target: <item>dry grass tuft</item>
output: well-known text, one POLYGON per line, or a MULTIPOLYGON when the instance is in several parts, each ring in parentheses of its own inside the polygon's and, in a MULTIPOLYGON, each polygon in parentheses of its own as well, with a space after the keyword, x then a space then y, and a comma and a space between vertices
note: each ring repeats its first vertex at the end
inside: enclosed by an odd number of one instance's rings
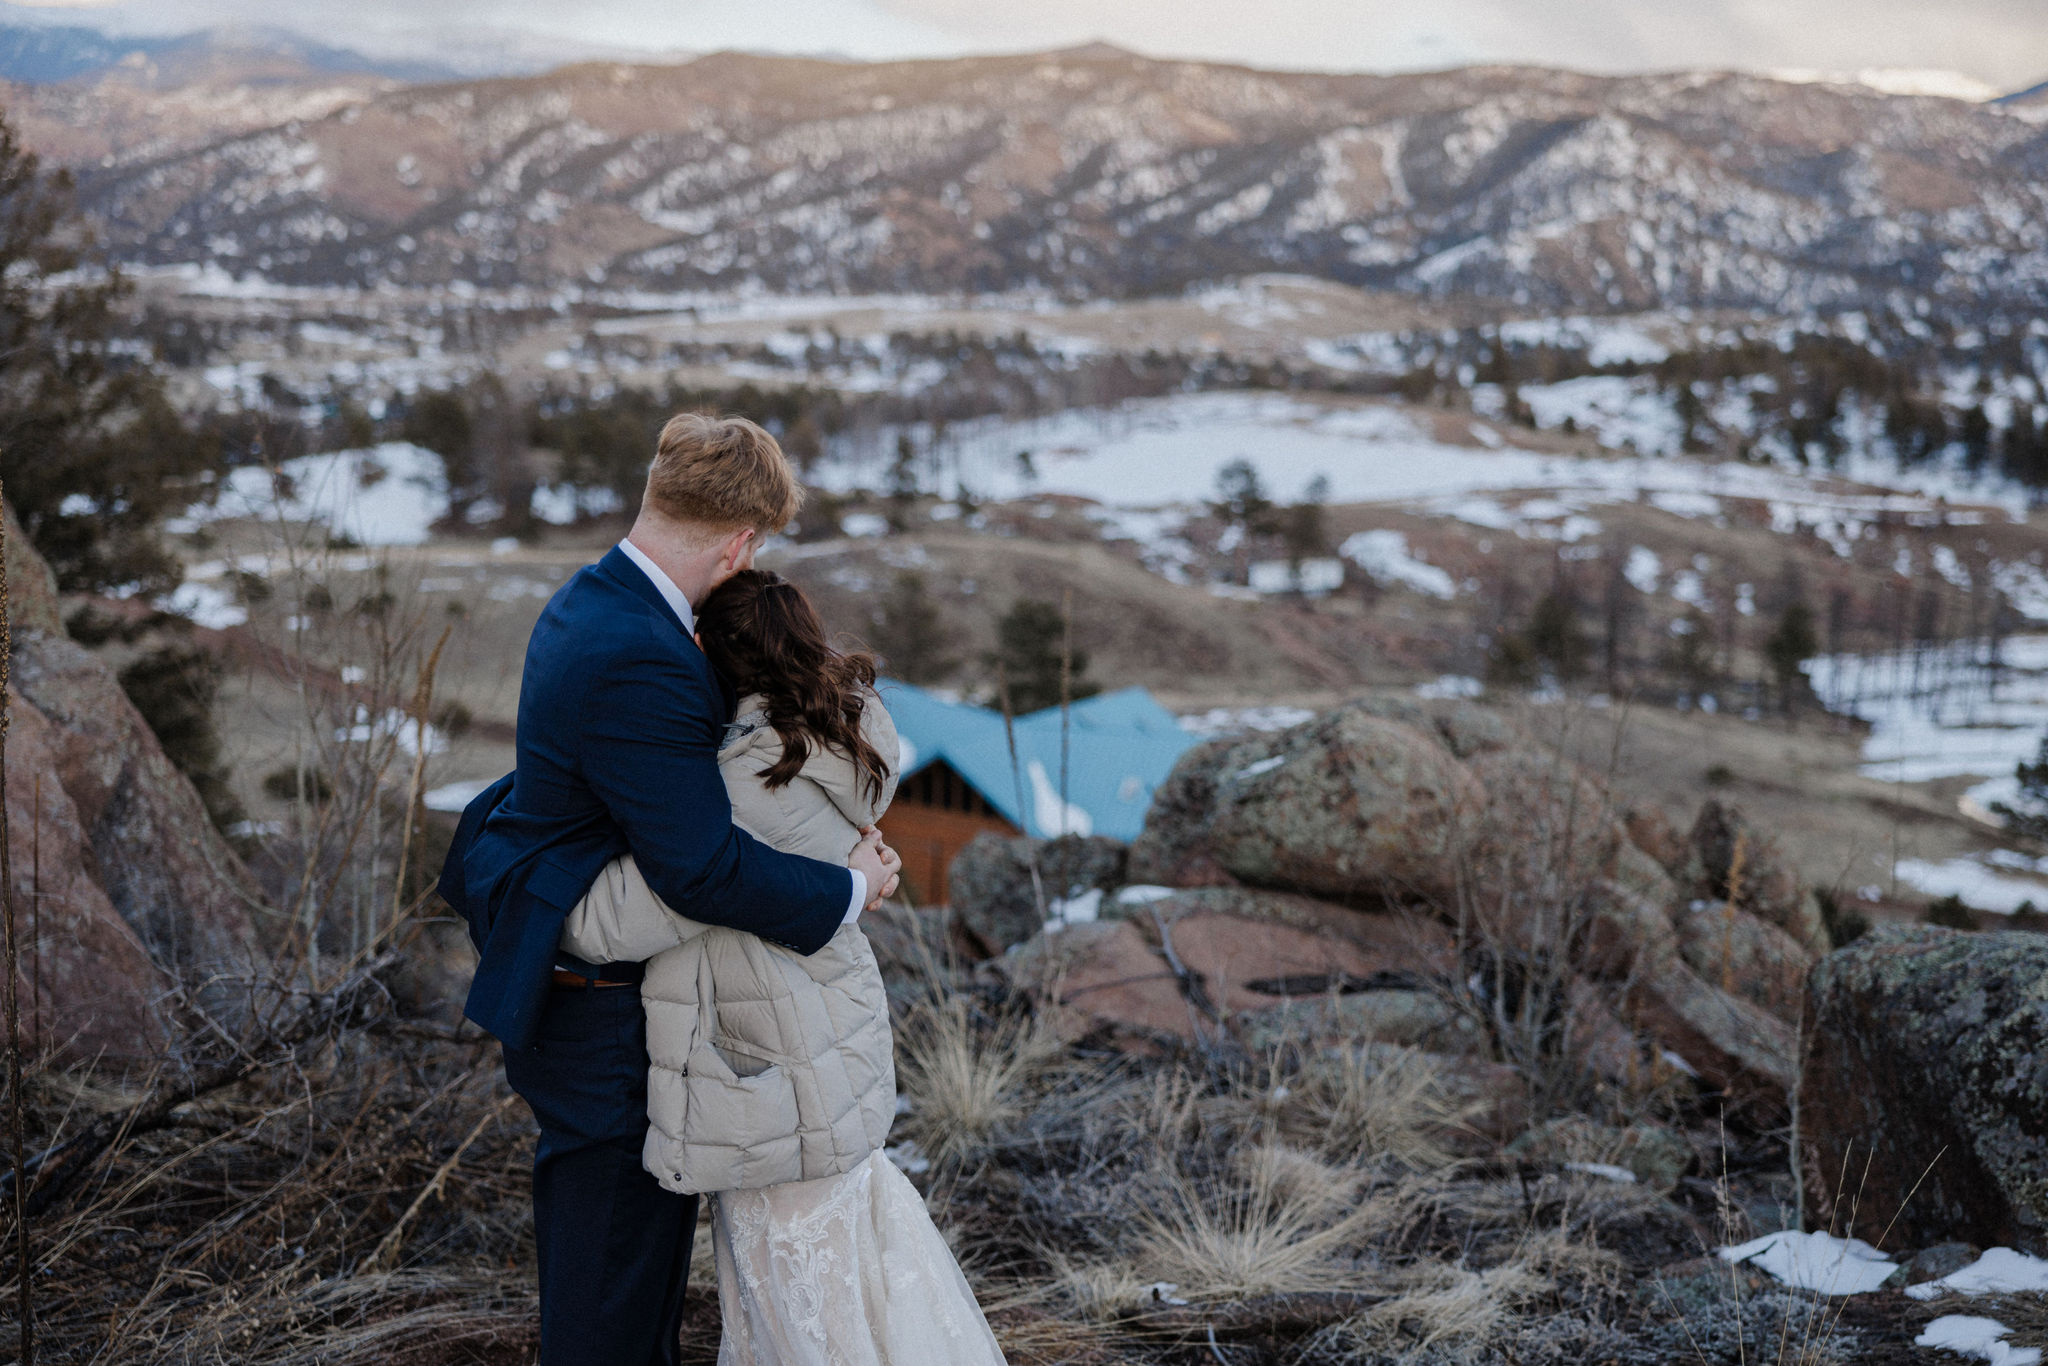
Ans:
POLYGON ((1518 1307, 1555 1290, 1552 1282, 1519 1258, 1482 1272, 1444 1264, 1428 1264, 1411 1272, 1412 1288, 1354 1320, 1353 1331, 1362 1345, 1401 1346, 1417 1351, 1446 1343, 1468 1350, 1483 1347, 1500 1337, 1518 1307))
POLYGON ((1466 1128, 1484 1105, 1457 1097, 1448 1087, 1439 1064, 1430 1054, 1396 1046, 1369 1045, 1314 1054, 1288 1084, 1291 1092, 1279 1116, 1285 1129, 1339 1161, 1390 1160, 1417 1172, 1445 1171, 1459 1161, 1443 1140, 1446 1135, 1466 1128))
POLYGON ((896 1023, 899 1082, 911 1105, 903 1129, 935 1162, 961 1164, 985 1156, 1003 1129, 1023 1116, 1026 1087, 1063 1052, 1058 1040, 1031 1018, 1011 1016, 984 1023, 972 999, 962 996, 933 997, 913 1004, 896 1023))
POLYGON ((1406 1220, 1409 1205, 1396 1194, 1381 1192, 1360 1199, 1364 1178, 1359 1170, 1329 1165, 1311 1153, 1264 1144, 1239 1156, 1225 1180, 1203 1181, 1178 1168, 1157 1171, 1145 1205, 1136 1215, 1130 1262, 1148 1280, 1177 1284, 1184 1299, 1202 1301, 1360 1288, 1368 1275, 1348 1253, 1406 1220))

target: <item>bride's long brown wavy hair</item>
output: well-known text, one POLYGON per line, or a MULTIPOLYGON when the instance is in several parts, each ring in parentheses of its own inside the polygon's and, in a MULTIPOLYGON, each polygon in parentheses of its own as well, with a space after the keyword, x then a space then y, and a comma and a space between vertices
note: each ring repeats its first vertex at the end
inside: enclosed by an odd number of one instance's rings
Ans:
POLYGON ((877 678, 875 656, 863 651, 842 652, 832 647, 816 610, 799 587, 771 571, 750 568, 736 574, 708 595, 697 616, 701 643, 708 659, 741 697, 759 693, 765 700, 767 717, 782 741, 782 756, 762 775, 769 788, 783 786, 798 776, 814 744, 847 756, 859 769, 872 796, 879 796, 887 777, 887 764, 861 730, 867 697, 877 678))

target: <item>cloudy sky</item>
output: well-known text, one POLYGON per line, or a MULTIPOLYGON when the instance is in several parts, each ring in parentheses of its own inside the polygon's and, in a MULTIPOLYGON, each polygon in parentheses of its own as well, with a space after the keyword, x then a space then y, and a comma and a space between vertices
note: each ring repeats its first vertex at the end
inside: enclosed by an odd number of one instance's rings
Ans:
POLYGON ((649 51, 701 51, 724 47, 870 57, 925 56, 1066 46, 1099 38, 1152 55, 1206 58, 1285 68, 1395 70, 1498 61, 1527 62, 1597 71, 1693 68, 1851 72, 1871 68, 1947 69, 2008 90, 2048 79, 2048 0, 1257 0, 702 0, 290 0, 31 0, 44 14, 157 30, 229 22, 286 23, 332 43, 390 50, 470 35, 484 45, 516 36, 560 39, 591 47, 649 51))

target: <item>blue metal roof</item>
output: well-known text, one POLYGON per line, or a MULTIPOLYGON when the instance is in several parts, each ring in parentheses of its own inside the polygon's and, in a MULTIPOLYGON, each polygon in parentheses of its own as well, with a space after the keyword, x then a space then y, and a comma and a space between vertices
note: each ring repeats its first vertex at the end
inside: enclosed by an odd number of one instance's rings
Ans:
POLYGON ((879 690, 903 741, 902 769, 905 778, 942 759, 1007 819, 1032 836, 1091 833, 1128 841, 1139 835, 1155 788, 1167 777, 1180 755, 1199 741, 1145 690, 1134 687, 1081 700, 1070 706, 1064 820, 1061 799, 1061 711, 1056 706, 1020 717, 1014 723, 1018 761, 1013 769, 1000 711, 947 701, 899 680, 882 680, 879 690))

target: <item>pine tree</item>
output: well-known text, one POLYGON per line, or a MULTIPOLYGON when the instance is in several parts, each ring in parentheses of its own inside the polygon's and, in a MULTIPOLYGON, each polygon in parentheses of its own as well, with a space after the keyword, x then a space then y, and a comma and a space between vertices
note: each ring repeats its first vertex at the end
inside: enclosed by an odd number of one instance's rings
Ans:
POLYGON ((118 310, 130 287, 117 271, 93 272, 102 262, 74 215, 68 173, 45 173, 0 114, 0 479, 28 537, 53 568, 64 591, 89 591, 127 585, 145 591, 168 591, 182 578, 178 564, 157 539, 162 518, 202 498, 199 477, 219 464, 218 448, 194 436, 168 402, 151 363, 117 351, 113 343, 131 330, 118 310))
POLYGON ((951 673, 959 661, 948 653, 956 635, 946 623, 921 573, 901 571, 874 607, 872 642, 889 674, 914 684, 931 684, 951 673))
POLYGON ((1225 465, 1217 475, 1218 498, 1212 505, 1217 516, 1229 525, 1243 528, 1246 534, 1258 534, 1268 529, 1274 506, 1266 493, 1255 466, 1248 460, 1240 457, 1225 465))
POLYGON ((2018 804, 1994 803, 1993 811, 2003 818, 2009 832, 2020 837, 2038 841, 2048 840, 2048 736, 2044 736, 2032 761, 2022 761, 2016 766, 2015 775, 2019 791, 2018 804))
POLYGON ((1327 476, 1317 475, 1307 486, 1302 500, 1288 507, 1282 520, 1281 533, 1286 546, 1289 563, 1298 577, 1303 560, 1326 554, 1329 548, 1326 521, 1326 506, 1331 486, 1327 476))
POLYGON ((1772 671, 1782 710, 1790 713, 1803 663, 1817 652, 1819 643, 1814 614, 1803 599, 1794 599, 1785 606, 1774 629, 1763 645, 1763 654, 1772 671))
POLYGON ((910 435, 906 432, 898 434, 895 454, 888 471, 886 493, 889 523, 892 529, 900 532, 906 529, 909 513, 920 493, 917 449, 910 435))
MULTIPOLYGON (((1049 602, 1026 598, 1017 600, 997 624, 998 649, 984 658, 992 674, 999 670, 1007 684, 1011 708, 1020 715, 1059 704, 1061 697, 1062 644, 1066 625, 1059 607, 1049 602)), ((1077 700, 1099 693, 1100 686, 1085 677, 1089 659, 1088 653, 1077 646, 1072 650, 1070 698, 1077 700)))
POLYGON ((1590 646, 1580 624, 1575 596, 1562 586, 1545 594, 1535 606, 1526 636, 1527 644, 1535 656, 1548 664, 1559 682, 1572 682, 1583 674, 1590 646))

